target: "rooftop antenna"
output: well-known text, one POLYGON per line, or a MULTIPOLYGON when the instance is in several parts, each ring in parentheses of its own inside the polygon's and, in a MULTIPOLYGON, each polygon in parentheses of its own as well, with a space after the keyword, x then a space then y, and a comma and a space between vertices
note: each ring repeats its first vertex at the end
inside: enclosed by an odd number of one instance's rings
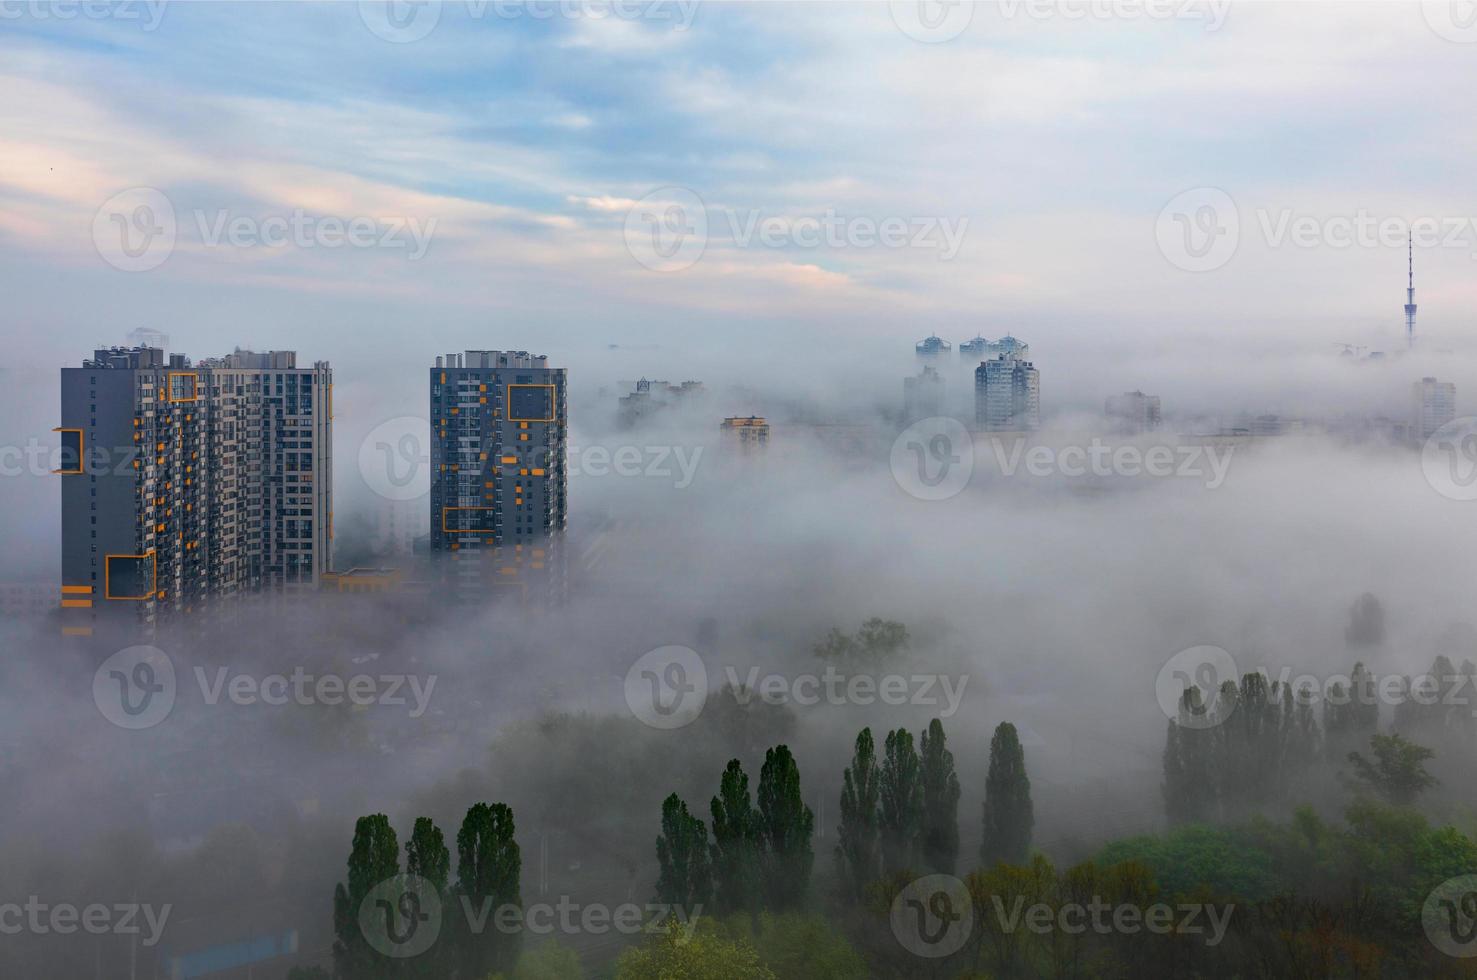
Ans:
POLYGON ((1415 325, 1417 308, 1413 283, 1413 236, 1408 234, 1408 278, 1407 301, 1404 308, 1406 322, 1407 340, 1408 349, 1413 349, 1415 325))

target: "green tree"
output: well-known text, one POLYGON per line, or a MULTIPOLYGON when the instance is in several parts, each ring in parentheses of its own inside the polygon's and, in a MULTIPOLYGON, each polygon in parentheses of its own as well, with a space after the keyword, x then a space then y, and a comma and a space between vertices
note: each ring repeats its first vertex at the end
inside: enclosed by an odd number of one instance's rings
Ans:
POLYGON ((838 828, 839 841, 835 850, 838 869, 845 889, 854 901, 860 901, 864 896, 867 885, 877 878, 880 871, 878 802, 880 790, 880 771, 876 759, 873 737, 869 728, 865 728, 857 736, 851 766, 843 771, 843 787, 840 800, 841 821, 838 828))
POLYGON ((359 925, 360 906, 373 888, 399 874, 399 849, 395 833, 385 814, 375 814, 359 818, 356 822, 348 865, 347 883, 337 884, 334 895, 334 929, 336 938, 333 946, 334 974, 340 980, 358 980, 372 976, 383 960, 367 943, 359 925))
POLYGON ((923 815, 921 767, 912 736, 905 728, 888 733, 885 741, 883 762, 881 768, 879 821, 883 871, 888 872, 911 870, 916 868, 923 815))
POLYGON ((780 980, 862 980, 870 976, 865 959, 828 920, 821 916, 796 913, 773 914, 765 913, 755 919, 734 919, 722 924, 720 931, 725 938, 752 945, 759 953, 760 962, 780 980))
POLYGON ((419 876, 434 884, 441 894, 445 895, 449 882, 450 854, 441 831, 430 818, 420 817, 415 821, 411 838, 406 844, 406 873, 419 876))
POLYGON ((522 953, 511 975, 511 980, 584 980, 584 970, 580 957, 574 950, 550 940, 522 953))
POLYGON ((711 933, 698 933, 688 937, 675 922, 667 932, 623 953, 618 961, 615 974, 616 980, 778 980, 773 972, 761 964, 756 949, 747 942, 724 939, 711 933))
MULTIPOLYGON (((449 892, 450 854, 441 831, 430 818, 420 817, 415 820, 410 841, 406 841, 406 874, 416 876, 429 883, 445 909, 451 898, 449 892)), ((449 929, 446 938, 413 959, 402 964, 405 977, 424 978, 428 980, 438 980, 449 972, 455 955, 451 948, 458 942, 449 929)))
POLYGON ((453 921, 477 920, 485 924, 479 934, 467 936, 463 948, 464 969, 469 976, 478 976, 510 969, 518 957, 521 932, 500 930, 493 926, 499 909, 509 905, 521 910, 521 852, 514 838, 515 826, 513 811, 504 804, 477 803, 469 809, 457 836, 458 858, 458 892, 466 914, 452 917, 453 921))
POLYGON ((729 761, 721 779, 719 795, 711 800, 713 842, 711 863, 713 871, 715 904, 719 915, 739 912, 758 913, 761 897, 759 817, 751 801, 748 778, 738 759, 729 761))
POLYGON ((848 668, 874 668, 894 661, 909 645, 910 637, 904 624, 875 617, 866 621, 856 635, 848 635, 834 627, 813 649, 814 655, 820 659, 848 668))
POLYGON ((921 738, 922 825, 921 850, 924 867, 932 872, 953 874, 956 868, 959 846, 958 819, 958 804, 961 792, 952 754, 947 748, 943 727, 939 719, 933 719, 921 738))
POLYGON ((713 887, 707 829, 701 820, 691 815, 685 802, 674 793, 665 799, 662 806, 662 832, 657 839, 656 848, 660 870, 656 888, 656 901, 692 912, 710 904, 713 887))
POLYGON ((762 891, 769 908, 774 911, 790 909, 802 903, 808 891, 813 862, 812 841, 815 815, 802 799, 798 768, 788 746, 780 745, 768 750, 761 772, 758 794, 762 891))
POLYGON ((1023 752, 1015 727, 1009 723, 1000 723, 992 737, 983 813, 983 838, 980 855, 982 867, 988 868, 1000 861, 1016 864, 1024 862, 1028 854, 1034 823, 1033 809, 1023 752))
POLYGON ((1347 759, 1354 768, 1356 780, 1388 803, 1401 806, 1411 805, 1423 791, 1438 784, 1438 780, 1426 771, 1424 763, 1435 755, 1431 749, 1406 740, 1400 734, 1382 735, 1377 733, 1370 737, 1370 748, 1374 758, 1371 762, 1357 752, 1350 752, 1347 759))

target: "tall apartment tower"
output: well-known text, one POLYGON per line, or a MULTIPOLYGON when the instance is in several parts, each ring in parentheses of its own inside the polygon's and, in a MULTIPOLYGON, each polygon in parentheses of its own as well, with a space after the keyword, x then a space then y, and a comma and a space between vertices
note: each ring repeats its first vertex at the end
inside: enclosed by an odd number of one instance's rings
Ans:
POLYGON ((185 356, 146 346, 99 349, 79 367, 61 370, 62 512, 62 599, 64 632, 88 634, 95 616, 104 609, 129 609, 148 623, 174 612, 193 612, 226 595, 315 587, 332 562, 331 370, 327 361, 298 369, 295 351, 237 352, 192 364, 185 356))
POLYGON ((904 378, 903 382, 904 392, 904 411, 905 421, 909 423, 943 414, 944 409, 945 381, 938 371, 930 366, 925 366, 918 376, 904 378))
POLYGON ((767 451, 770 434, 770 426, 765 418, 754 416, 748 417, 727 417, 720 424, 720 446, 726 458, 762 458, 767 451))
POLYGON ((1130 433, 1140 433, 1158 430, 1162 422, 1160 398, 1137 391, 1111 396, 1106 400, 1105 412, 1109 419, 1119 431, 1130 433))
POLYGON ((1441 427, 1455 418, 1455 385, 1450 382, 1439 382, 1435 377, 1426 377, 1413 384, 1413 435, 1420 440, 1428 438, 1441 427))
POLYGON ((448 597, 475 603, 491 592, 514 592, 528 599, 558 599, 564 591, 561 546, 567 512, 567 410, 565 369, 548 367, 547 358, 523 352, 471 351, 439 357, 430 372, 431 466, 431 552, 440 559, 448 597))
POLYGON ((987 431, 1034 431, 1040 426, 1039 375, 1032 363, 1008 354, 1002 354, 993 359, 982 362, 975 372, 975 406, 977 428, 987 431))

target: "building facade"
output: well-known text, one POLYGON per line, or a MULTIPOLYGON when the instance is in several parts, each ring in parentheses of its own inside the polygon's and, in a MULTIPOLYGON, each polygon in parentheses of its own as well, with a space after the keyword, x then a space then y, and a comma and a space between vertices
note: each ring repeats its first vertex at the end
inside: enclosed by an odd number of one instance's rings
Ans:
POLYGON ((1441 427, 1455 418, 1455 384, 1450 382, 1441 382, 1433 377, 1426 377, 1413 384, 1413 413, 1412 418, 1413 434, 1416 439, 1427 439, 1441 427))
POLYGON ((960 344, 959 351, 962 359, 981 361, 1005 354, 1024 359, 1029 357, 1029 345, 1007 334, 996 341, 990 341, 981 335, 960 344))
POLYGON ((935 368, 926 365, 917 376, 905 378, 903 383, 904 391, 904 411, 905 421, 910 423, 923 419, 942 415, 944 411, 945 393, 945 383, 943 378, 935 368))
POLYGON ((984 361, 975 371, 975 407, 977 428, 986 431, 1034 431, 1040 426, 1039 375, 1033 364, 1010 355, 1002 354, 991 360, 984 361))
POLYGON ((920 359, 929 360, 944 357, 952 351, 952 345, 936 335, 931 335, 915 345, 915 354, 920 359))
POLYGON ((1139 433, 1155 431, 1159 429, 1162 423, 1160 397, 1147 395, 1140 390, 1109 397, 1105 405, 1105 414, 1118 430, 1130 433, 1139 433))
POLYGON ((559 597, 563 595, 562 541, 567 521, 567 372, 528 352, 470 351, 438 357, 430 373, 430 415, 432 430, 430 513, 430 548, 450 598, 473 603, 495 592, 515 592, 525 598, 559 597))
POLYGON ((105 608, 129 609, 149 623, 172 612, 192 612, 220 598, 242 593, 313 588, 332 562, 332 373, 327 361, 298 369, 295 351, 240 352, 192 364, 186 356, 151 347, 99 349, 78 368, 61 369, 62 506, 62 604, 66 631, 89 633, 92 618, 105 608))
POLYGON ((726 457, 761 457, 767 450, 769 443, 770 427, 765 417, 726 417, 720 425, 720 445, 726 457))

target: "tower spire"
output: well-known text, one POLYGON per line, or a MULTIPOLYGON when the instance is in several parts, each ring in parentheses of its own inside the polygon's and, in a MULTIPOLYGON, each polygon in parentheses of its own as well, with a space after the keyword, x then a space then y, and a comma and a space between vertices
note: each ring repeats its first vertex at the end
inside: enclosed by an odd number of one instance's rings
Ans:
POLYGON ((1417 308, 1413 280, 1413 236, 1408 234, 1408 279, 1407 302, 1404 308, 1406 321, 1407 341, 1407 348, 1413 350, 1415 325, 1417 308))

